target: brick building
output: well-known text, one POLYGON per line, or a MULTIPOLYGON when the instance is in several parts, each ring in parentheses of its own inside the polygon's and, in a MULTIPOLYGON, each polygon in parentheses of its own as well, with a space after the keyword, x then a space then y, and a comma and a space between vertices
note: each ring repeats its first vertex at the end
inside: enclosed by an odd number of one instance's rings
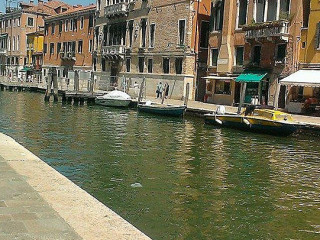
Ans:
POLYGON ((20 71, 28 64, 27 49, 27 34, 38 31, 44 26, 44 18, 50 15, 54 15, 62 11, 68 5, 59 1, 51 1, 46 2, 39 0, 37 5, 32 0, 28 3, 20 3, 18 8, 9 8, 7 12, 0 16, 0 39, 6 39, 2 41, 0 57, 1 65, 1 69, 0 73, 6 76, 11 80, 25 80, 29 72, 20 71), (5 40, 6 44, 4 44, 5 40))
POLYGON ((157 0, 151 1, 140 0, 134 1, 114 1, 110 0, 104 1, 97 0, 97 7, 98 13, 95 31, 95 47, 94 72, 98 88, 107 90, 115 86, 121 87, 125 86, 133 87, 134 83, 140 83, 144 77, 146 81, 146 96, 156 96, 156 85, 160 82, 170 84, 169 97, 180 99, 184 97, 186 84, 190 83, 192 87, 188 98, 193 99, 197 96, 201 97, 204 93, 201 89, 201 78, 206 72, 206 66, 210 4, 210 0, 200 1, 157 0))
POLYGON ((57 15, 48 17, 45 19, 44 54, 44 61, 42 69, 43 76, 44 78, 48 77, 49 70, 53 70, 56 72, 59 88, 78 91, 81 90, 89 90, 92 70, 92 53, 94 29, 94 18, 96 9, 95 5, 84 6, 78 5, 77 6, 69 7, 69 9, 57 15))
MULTIPOLYGON (((211 1, 213 5, 212 20, 215 29, 212 29, 210 37, 210 61, 209 76, 207 79, 207 92, 209 100, 215 103, 232 105, 239 103, 240 97, 240 82, 248 82, 246 92, 245 101, 249 103, 253 97, 256 97, 261 104, 273 104, 276 87, 279 79, 289 75, 297 69, 298 57, 298 47, 303 13, 301 0, 250 0, 246 1, 228 0, 211 1), (219 25, 218 29, 215 27, 219 25)), ((281 94, 285 94, 282 89, 281 94)))

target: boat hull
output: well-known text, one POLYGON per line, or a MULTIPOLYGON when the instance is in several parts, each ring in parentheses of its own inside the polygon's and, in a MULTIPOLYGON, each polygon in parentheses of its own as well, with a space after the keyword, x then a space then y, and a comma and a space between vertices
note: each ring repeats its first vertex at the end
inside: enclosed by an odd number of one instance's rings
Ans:
POLYGON ((112 99, 102 99, 96 98, 95 102, 96 104, 110 107, 128 107, 132 100, 128 100, 112 99))
POLYGON ((256 132, 274 135, 283 136, 287 136, 293 133, 297 130, 296 126, 292 123, 283 122, 264 119, 260 119, 238 115, 224 115, 226 116, 220 115, 215 116, 213 115, 205 115, 205 123, 219 126, 239 129, 247 131, 256 132))
POLYGON ((139 112, 143 112, 148 113, 160 115, 178 117, 182 117, 184 114, 186 107, 184 106, 168 106, 168 107, 152 105, 138 105, 138 108, 139 112))

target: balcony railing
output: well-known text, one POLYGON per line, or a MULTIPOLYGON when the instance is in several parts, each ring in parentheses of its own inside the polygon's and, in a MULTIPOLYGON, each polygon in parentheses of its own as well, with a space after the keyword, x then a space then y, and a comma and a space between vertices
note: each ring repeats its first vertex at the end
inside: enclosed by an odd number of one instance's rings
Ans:
POLYGON ((106 57, 118 57, 123 58, 125 54, 125 46, 123 45, 115 45, 111 46, 103 46, 102 49, 102 55, 106 57))
POLYGON ((129 4, 125 2, 121 2, 123 3, 112 4, 114 5, 106 6, 104 9, 105 17, 109 18, 115 16, 126 16, 129 11, 129 4))
POLYGON ((245 38, 248 39, 256 39, 263 38, 278 37, 282 38, 282 40, 288 41, 289 31, 289 21, 285 20, 281 20, 277 21, 261 23, 257 23, 252 25, 247 25, 242 28, 243 31, 245 31, 245 38))
POLYGON ((0 54, 2 55, 6 55, 7 53, 7 49, 3 48, 0 48, 0 54))
POLYGON ((64 60, 75 60, 75 52, 60 52, 60 58, 64 60))

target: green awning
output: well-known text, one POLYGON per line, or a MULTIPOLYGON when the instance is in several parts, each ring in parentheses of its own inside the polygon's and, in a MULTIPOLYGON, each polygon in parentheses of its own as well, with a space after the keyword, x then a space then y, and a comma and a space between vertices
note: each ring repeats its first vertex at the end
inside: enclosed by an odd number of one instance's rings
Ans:
POLYGON ((260 82, 268 73, 267 71, 259 70, 246 70, 238 76, 235 80, 237 82, 260 82))
POLYGON ((32 70, 30 67, 24 67, 24 68, 19 71, 21 72, 26 72, 32 70))

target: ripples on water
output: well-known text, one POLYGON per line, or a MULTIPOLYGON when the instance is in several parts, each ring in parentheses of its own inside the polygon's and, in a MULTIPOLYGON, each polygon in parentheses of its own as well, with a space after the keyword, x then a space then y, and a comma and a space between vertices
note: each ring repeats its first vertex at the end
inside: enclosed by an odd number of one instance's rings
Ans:
POLYGON ((274 137, 206 126, 201 119, 186 118, 185 120, 138 114, 132 110, 122 110, 93 106, 78 106, 47 103, 43 103, 43 95, 35 93, 0 92, 0 130, 13 137, 45 161, 154 239, 318 239, 320 231, 320 195, 319 182, 320 170, 319 136, 296 136, 285 138, 274 137))

